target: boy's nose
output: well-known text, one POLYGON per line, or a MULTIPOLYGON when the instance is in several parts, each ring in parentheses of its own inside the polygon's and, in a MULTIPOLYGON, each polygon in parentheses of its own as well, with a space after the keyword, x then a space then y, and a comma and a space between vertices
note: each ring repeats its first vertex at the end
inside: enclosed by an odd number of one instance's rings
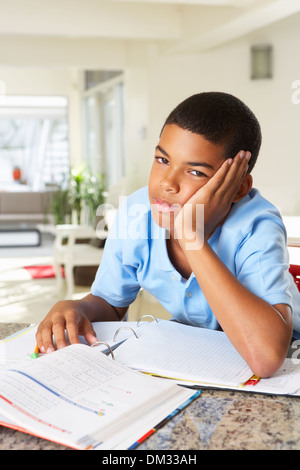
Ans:
POLYGON ((176 179, 169 176, 160 181, 160 185, 163 190, 167 192, 171 192, 176 193, 179 191, 179 184, 176 179))

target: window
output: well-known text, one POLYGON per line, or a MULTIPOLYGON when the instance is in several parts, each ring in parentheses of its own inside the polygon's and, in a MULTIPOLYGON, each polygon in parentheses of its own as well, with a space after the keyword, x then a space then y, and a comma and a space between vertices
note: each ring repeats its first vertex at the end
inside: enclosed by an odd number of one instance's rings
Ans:
POLYGON ((123 98, 124 94, 123 75, 119 72, 112 72, 90 71, 85 73, 85 78, 84 107, 85 113, 84 117, 85 133, 85 158, 88 166, 97 173, 101 173, 105 174, 106 188, 108 190, 117 183, 125 174, 124 139, 124 107, 123 98))
POLYGON ((33 190, 41 190, 50 185, 60 186, 68 180, 69 170, 68 108, 68 101, 65 97, 19 96, 0 96, 0 189, 9 189, 21 182, 25 186, 33 190), (17 167, 20 171, 18 177, 15 181, 13 171, 17 167))
POLYGON ((266 45, 267 46, 261 45, 263 46, 253 46, 251 49, 251 68, 252 74, 251 79, 268 79, 272 78, 272 46, 266 45))

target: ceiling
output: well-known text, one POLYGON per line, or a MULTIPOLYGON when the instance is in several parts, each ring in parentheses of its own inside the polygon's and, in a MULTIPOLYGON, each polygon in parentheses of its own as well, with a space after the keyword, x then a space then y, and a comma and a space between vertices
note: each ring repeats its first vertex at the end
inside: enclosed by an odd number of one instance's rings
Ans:
POLYGON ((44 38, 90 39, 95 38, 107 41, 159 41, 168 53, 200 52, 214 48, 292 15, 300 12, 300 0, 130 0, 0 0, 0 42, 4 48, 5 40, 13 37, 44 38))

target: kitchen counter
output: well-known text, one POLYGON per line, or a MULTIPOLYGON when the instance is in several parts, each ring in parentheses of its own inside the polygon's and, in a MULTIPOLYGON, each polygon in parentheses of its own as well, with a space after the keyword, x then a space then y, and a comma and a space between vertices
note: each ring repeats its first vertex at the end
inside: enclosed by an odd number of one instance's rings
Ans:
MULTIPOLYGON (((237 391, 213 390, 203 390, 200 396, 183 411, 175 417, 139 446, 136 450, 163 450, 167 451, 176 450, 287 450, 300 449, 300 397, 271 396, 237 391)), ((4 427, 0 427, 0 450, 8 449, 13 450, 66 450, 66 447, 4 427)), ((12 323, 0 323, 0 340, 28 325, 12 323)))

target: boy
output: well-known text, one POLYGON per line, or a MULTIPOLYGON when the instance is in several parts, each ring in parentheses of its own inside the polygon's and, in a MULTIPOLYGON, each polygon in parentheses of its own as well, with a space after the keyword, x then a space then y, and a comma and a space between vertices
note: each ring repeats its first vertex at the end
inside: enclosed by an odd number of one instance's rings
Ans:
POLYGON ((142 188, 132 195, 120 206, 114 227, 106 243, 104 255, 89 295, 79 301, 62 301, 55 305, 38 328, 37 343, 41 351, 49 352, 53 350, 52 333, 58 348, 65 346, 65 327, 71 343, 78 342, 78 333, 84 335, 89 343, 97 341, 90 321, 120 320, 136 297, 141 286, 154 295, 176 320, 201 327, 218 329, 222 328, 254 373, 261 377, 269 377, 280 367, 286 355, 293 329, 292 312, 298 315, 300 298, 289 272, 285 230, 278 211, 253 188, 251 172, 257 158, 261 143, 260 127, 255 117, 246 105, 236 98, 226 93, 209 92, 193 95, 175 108, 165 122, 157 145, 148 188, 142 188), (201 217, 200 207, 204 207, 204 218, 201 217))

